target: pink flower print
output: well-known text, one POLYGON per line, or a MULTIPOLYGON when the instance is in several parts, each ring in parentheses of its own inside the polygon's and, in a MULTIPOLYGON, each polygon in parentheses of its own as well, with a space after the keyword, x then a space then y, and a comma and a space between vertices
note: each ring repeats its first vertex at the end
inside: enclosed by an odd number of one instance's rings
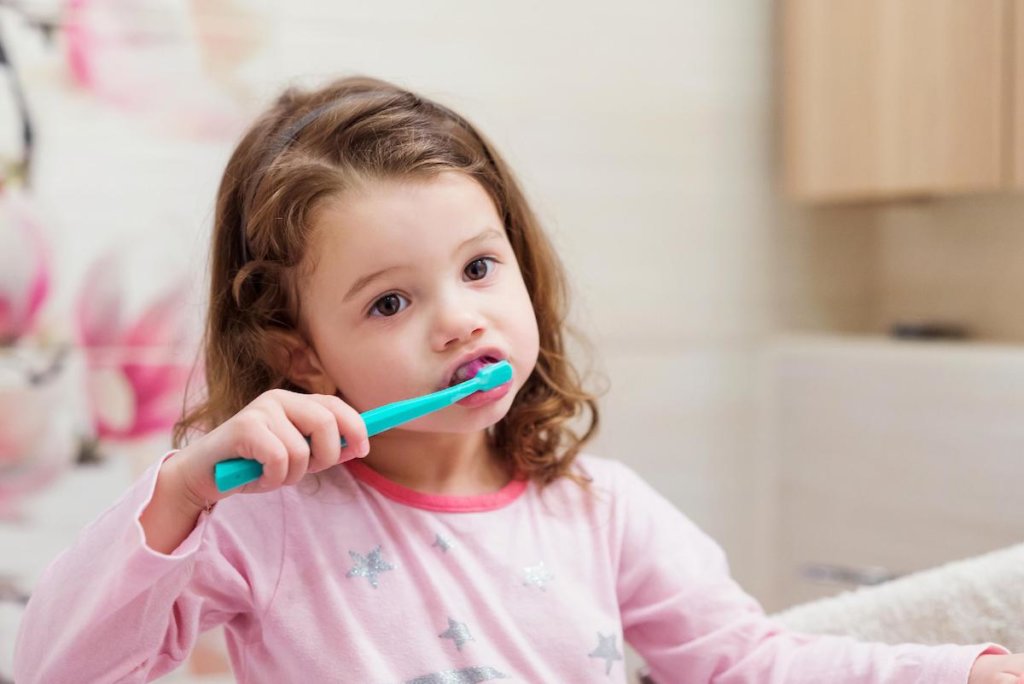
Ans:
POLYGON ((14 190, 7 189, 0 193, 0 346, 10 345, 34 332, 36 322, 50 289, 51 279, 49 251, 44 239, 42 229, 26 199, 14 190))
POLYGON ((236 134, 245 121, 240 103, 205 73, 203 53, 196 36, 197 30, 187 3, 173 0, 68 0, 64 20, 67 63, 74 82, 100 99, 123 110, 142 115, 162 128, 199 137, 220 137, 236 134))
POLYGON ((79 299, 78 316, 79 337, 86 351, 88 392, 96 431, 100 438, 131 439, 170 429, 180 416, 192 365, 188 350, 192 349, 185 281, 172 283, 147 303, 136 317, 129 316, 115 256, 97 262, 79 299))
POLYGON ((77 387, 74 374, 69 372, 68 358, 63 348, 25 347, 0 348, 0 520, 17 520, 21 514, 18 504, 30 494, 46 487, 74 463, 77 453, 80 422, 74 407, 67 397, 74 395, 77 387), (48 369, 47 373, 37 373, 40 368, 48 369))

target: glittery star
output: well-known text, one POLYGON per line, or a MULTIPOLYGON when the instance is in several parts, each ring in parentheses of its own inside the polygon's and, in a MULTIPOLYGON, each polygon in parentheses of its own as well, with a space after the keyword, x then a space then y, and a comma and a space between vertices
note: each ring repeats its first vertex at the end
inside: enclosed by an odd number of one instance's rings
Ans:
POLYGON ((546 590, 545 583, 555 578, 546 568, 544 562, 542 561, 535 565, 523 568, 524 579, 523 586, 535 586, 544 591, 546 590))
POLYGON ((371 585, 375 588, 379 586, 377 576, 383 572, 393 570, 395 566, 383 560, 381 556, 381 546, 379 545, 365 556, 350 550, 349 553, 354 562, 353 567, 347 572, 346 577, 361 576, 366 577, 371 585))
POLYGON ((453 542, 448 538, 440 534, 436 534, 436 538, 434 543, 431 545, 434 547, 438 547, 445 553, 453 546, 453 542))
POLYGON ((492 667, 485 666, 481 667, 471 667, 458 670, 448 670, 435 673, 409 680, 406 684, 471 684, 498 679, 507 679, 508 676, 492 667))
POLYGON ((618 650, 616 646, 616 642, 617 636, 613 634, 606 637, 598 633, 599 644, 595 650, 588 654, 590 658, 598 658, 606 660, 606 675, 610 674, 613 661, 624 659, 622 655, 618 650))
POLYGON ((463 646, 466 642, 475 640, 471 635, 469 630, 465 623, 458 622, 449 617, 448 620, 449 625, 447 630, 439 635, 440 638, 452 639, 460 652, 463 646))

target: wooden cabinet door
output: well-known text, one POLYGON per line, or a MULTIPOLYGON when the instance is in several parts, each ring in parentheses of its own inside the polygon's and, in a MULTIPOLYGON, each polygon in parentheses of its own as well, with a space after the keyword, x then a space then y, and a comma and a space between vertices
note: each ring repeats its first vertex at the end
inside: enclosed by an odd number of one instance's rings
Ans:
POLYGON ((1008 44, 1012 9, 1006 0, 782 0, 781 8, 782 151, 786 189, 791 198, 806 200, 868 199, 995 190, 1005 185, 1008 150, 1006 130, 1010 105, 1008 44))
POLYGON ((1011 62, 1011 72, 1010 89, 1012 98, 1009 131, 1010 140, 1006 147, 1010 155, 1008 166, 1010 175, 1009 184, 1013 190, 1024 190, 1024 0, 1010 0, 1009 11, 1011 27, 1011 36, 1009 50, 1011 62))

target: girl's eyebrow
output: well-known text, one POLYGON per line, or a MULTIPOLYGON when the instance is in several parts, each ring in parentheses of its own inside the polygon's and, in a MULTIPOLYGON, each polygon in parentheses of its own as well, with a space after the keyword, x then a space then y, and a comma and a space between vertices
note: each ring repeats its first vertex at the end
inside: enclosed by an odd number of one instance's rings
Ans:
POLYGON ((392 271, 402 268, 396 265, 369 274, 358 279, 341 301, 346 302, 351 299, 372 282, 382 276, 392 271))
MULTIPOLYGON (((383 269, 379 270, 358 279, 343 298, 341 302, 347 302, 359 293, 363 289, 375 280, 384 275, 395 270, 402 268, 399 264, 383 269)), ((503 233, 494 228, 488 228, 480 233, 462 242, 455 250, 457 252, 472 244, 486 241, 492 239, 504 237, 503 233)))
POLYGON ((490 239, 500 238, 505 237, 503 233, 494 228, 488 228, 477 235, 466 240, 459 245, 456 251, 458 251, 471 244, 479 242, 483 242, 490 239))

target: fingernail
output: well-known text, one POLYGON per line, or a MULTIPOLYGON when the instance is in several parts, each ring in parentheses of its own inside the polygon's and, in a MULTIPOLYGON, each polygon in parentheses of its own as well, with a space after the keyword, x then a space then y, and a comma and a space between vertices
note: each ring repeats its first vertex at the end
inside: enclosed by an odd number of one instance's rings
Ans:
POLYGON ((369 452, 370 448, 369 441, 364 439, 360 443, 358 447, 360 457, 365 457, 369 452))

